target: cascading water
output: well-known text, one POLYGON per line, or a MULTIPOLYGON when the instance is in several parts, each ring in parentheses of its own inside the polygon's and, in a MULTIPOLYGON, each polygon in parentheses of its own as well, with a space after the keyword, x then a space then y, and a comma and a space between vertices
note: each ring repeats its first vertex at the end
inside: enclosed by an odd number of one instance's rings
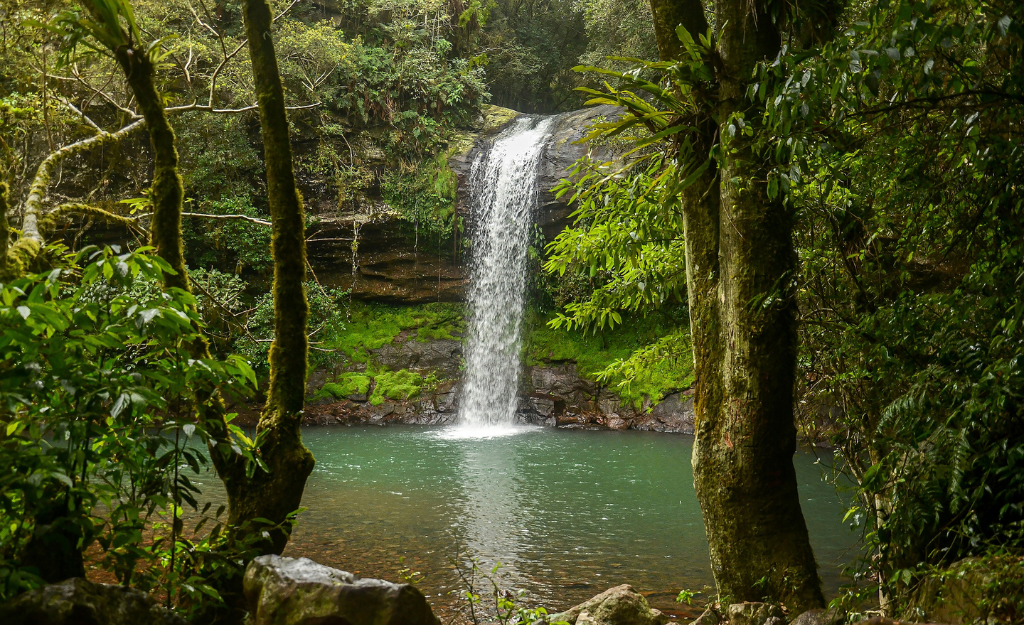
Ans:
POLYGON ((486 426, 512 426, 518 404, 522 320, 524 307, 531 214, 537 202, 537 166, 552 124, 551 118, 525 118, 520 119, 498 136, 491 149, 477 158, 470 172, 470 194, 474 213, 473 258, 469 296, 470 315, 466 346, 466 370, 458 420, 460 426, 471 428, 486 426))

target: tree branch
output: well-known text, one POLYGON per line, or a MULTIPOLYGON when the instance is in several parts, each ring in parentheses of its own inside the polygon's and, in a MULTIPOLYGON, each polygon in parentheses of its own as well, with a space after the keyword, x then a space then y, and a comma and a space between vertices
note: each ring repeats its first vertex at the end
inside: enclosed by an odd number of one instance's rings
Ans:
POLYGON ((63 147, 52 153, 40 164, 29 191, 29 195, 25 202, 21 240, 34 240, 37 244, 42 245, 44 241, 39 228, 39 221, 43 213, 42 203, 46 195, 53 169, 64 160, 71 156, 76 155, 97 146, 119 141, 133 131, 142 126, 143 120, 139 118, 128 125, 113 133, 102 131, 91 137, 63 147))

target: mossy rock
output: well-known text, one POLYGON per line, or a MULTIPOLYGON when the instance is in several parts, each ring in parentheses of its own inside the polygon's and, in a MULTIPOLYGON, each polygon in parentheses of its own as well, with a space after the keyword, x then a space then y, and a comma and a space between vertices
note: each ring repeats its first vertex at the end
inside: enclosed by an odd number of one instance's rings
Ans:
POLYGON ((441 625, 423 594, 416 587, 409 584, 398 584, 376 579, 362 579, 350 573, 321 565, 306 558, 295 559, 273 555, 265 555, 256 558, 247 566, 243 584, 244 594, 249 612, 249 622, 253 625, 308 625, 313 623, 399 625, 441 625))
POLYGON ((508 124, 521 114, 520 112, 510 109, 494 105, 486 105, 481 108, 481 114, 484 120, 483 126, 481 130, 481 134, 491 134, 499 132, 505 128, 508 124))
POLYGON ((354 398, 365 397, 369 390, 372 379, 370 376, 362 373, 346 373, 337 377, 335 381, 326 383, 321 389, 314 394, 314 399, 323 399, 328 397, 339 398, 354 398))
POLYGON ((60 583, 48 585, 20 595, 0 608, 0 621, 6 625, 80 625, 100 622, 105 625, 134 625, 142 623, 157 625, 186 625, 183 618, 159 605, 153 598, 141 591, 120 586, 95 583, 81 578, 72 578, 60 583))
POLYGON ((408 400, 418 396, 424 383, 422 376, 417 373, 405 369, 394 372, 384 372, 375 376, 375 387, 369 401, 373 405, 381 405, 386 399, 399 400, 408 400))

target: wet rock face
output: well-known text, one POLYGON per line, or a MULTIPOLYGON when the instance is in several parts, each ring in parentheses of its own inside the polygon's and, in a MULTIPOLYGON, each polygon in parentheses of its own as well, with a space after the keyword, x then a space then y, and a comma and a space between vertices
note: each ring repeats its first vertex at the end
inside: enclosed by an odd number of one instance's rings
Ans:
POLYGON ((454 379, 459 376, 461 367, 463 346, 461 341, 450 339, 444 339, 425 342, 410 340, 385 345, 374 352, 376 362, 393 370, 407 369, 415 371, 432 371, 438 373, 441 377, 454 379))
POLYGON ((593 382, 580 377, 574 363, 552 363, 551 365, 527 367, 525 395, 521 410, 522 419, 528 422, 572 429, 627 429, 693 434, 693 401, 689 391, 672 393, 648 412, 646 404, 639 408, 623 404, 617 395, 593 382))
MULTIPOLYGON (((430 388, 424 386, 420 395, 406 400, 387 400, 377 406, 369 402, 373 388, 366 393, 337 399, 315 399, 314 394, 345 371, 316 370, 310 375, 307 386, 308 395, 304 423, 308 425, 387 425, 394 424, 453 425, 457 418, 459 387, 463 364, 461 340, 447 339, 422 342, 401 334, 394 342, 373 351, 374 367, 397 371, 407 369, 426 377, 431 374, 442 382, 430 388)), ((670 393, 651 409, 647 401, 639 407, 622 403, 619 397, 607 389, 580 376, 574 362, 560 362, 527 367, 524 372, 518 417, 521 422, 570 429, 589 429, 636 430, 692 434, 694 421, 692 390, 670 393)))
POLYGON ((436 241, 431 246, 425 235, 419 241, 415 226, 389 212, 383 211, 372 214, 323 219, 308 231, 307 253, 316 276, 325 286, 352 290, 353 296, 359 299, 411 304, 441 301, 463 301, 468 283, 468 275, 463 264, 462 254, 456 248, 439 250, 436 241))
MULTIPOLYGON (((521 422, 570 429, 589 429, 636 430, 692 434, 694 413, 691 390, 669 394, 650 411, 646 403, 639 408, 624 404, 613 392, 579 376, 574 363, 554 363, 549 365, 528 367, 525 372, 518 417, 521 422)), ((437 377, 448 380, 410 400, 388 400, 376 406, 368 401, 370 393, 342 399, 308 399, 304 423, 311 425, 386 425, 394 424, 452 425, 457 419, 462 343, 456 340, 423 342, 407 340, 382 347, 374 352, 375 362, 392 370, 408 369, 426 375, 433 371, 437 377)), ((335 376, 319 369, 311 375, 308 391, 311 395, 335 376)))
POLYGON ((256 557, 246 569, 243 586, 251 623, 255 625, 320 625, 328 623, 339 625, 356 625, 367 623, 386 625, 440 625, 422 593, 410 584, 398 584, 376 579, 362 579, 350 573, 324 566, 306 558, 295 559, 273 555, 256 557))
POLYGON ((186 620, 157 604, 155 600, 144 592, 120 586, 93 583, 81 578, 73 578, 60 583, 48 585, 21 595, 4 605, 0 606, 0 623, 7 625, 137 625, 141 623, 156 625, 185 625, 186 620))
MULTIPOLYGON (((555 116, 551 136, 541 155, 538 174, 538 187, 541 191, 538 210, 535 216, 536 223, 549 241, 568 224, 572 210, 566 202, 567 197, 557 198, 552 190, 568 173, 578 159, 588 153, 596 160, 613 160, 616 155, 612 150, 576 143, 587 134, 592 123, 618 116, 621 110, 616 107, 605 105, 568 112, 555 116)), ((502 108, 509 114, 503 116, 491 115, 491 123, 483 124, 481 129, 472 139, 471 147, 449 158, 449 165, 458 177, 457 210, 468 220, 472 221, 472 208, 468 192, 468 181, 474 161, 491 146, 494 138, 499 133, 519 115, 502 108)))

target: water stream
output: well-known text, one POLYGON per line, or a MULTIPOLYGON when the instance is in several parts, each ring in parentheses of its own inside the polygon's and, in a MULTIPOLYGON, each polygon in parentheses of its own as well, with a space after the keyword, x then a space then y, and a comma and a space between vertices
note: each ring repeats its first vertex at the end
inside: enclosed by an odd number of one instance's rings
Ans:
POLYGON ((471 283, 468 300, 470 313, 465 351, 466 365, 458 421, 464 432, 486 428, 492 434, 510 431, 518 405, 522 321, 527 277, 527 257, 532 212, 537 203, 537 165, 552 124, 551 118, 521 117, 496 138, 490 150, 483 151, 473 164, 470 175, 470 193, 474 214, 471 283))

